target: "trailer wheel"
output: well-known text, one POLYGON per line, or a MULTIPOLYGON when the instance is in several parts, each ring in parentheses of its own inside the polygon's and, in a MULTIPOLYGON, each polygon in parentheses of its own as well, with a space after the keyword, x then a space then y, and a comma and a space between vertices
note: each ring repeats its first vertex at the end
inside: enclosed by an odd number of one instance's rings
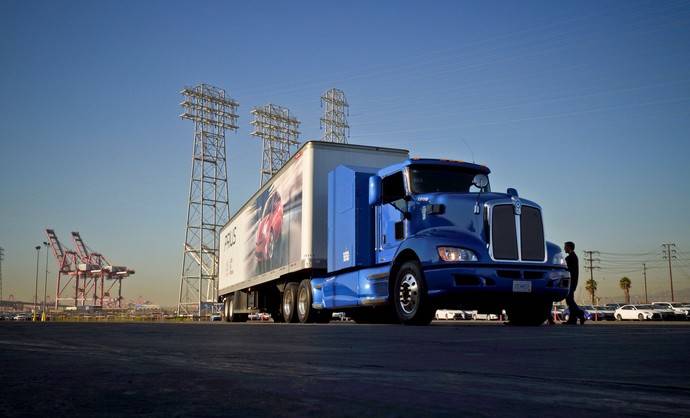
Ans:
POLYGON ((396 313, 401 323, 408 325, 427 325, 432 321, 435 314, 435 311, 428 296, 426 285, 420 266, 417 262, 408 261, 404 263, 398 271, 394 285, 393 294, 391 299, 395 307, 396 313))
POLYGON ((297 309, 297 299, 298 287, 299 287, 297 283, 288 283, 285 287, 283 294, 281 307, 282 311, 282 315, 285 322, 289 323, 293 323, 298 322, 297 309))
POLYGON ((323 313, 313 308, 312 305, 313 301, 311 285, 311 281, 308 279, 303 279, 299 285, 297 296, 297 315, 300 323, 318 322, 323 313))
POLYGON ((242 314, 234 312, 234 293, 225 298, 224 305, 224 320, 227 322, 246 322, 248 319, 248 314, 242 314))

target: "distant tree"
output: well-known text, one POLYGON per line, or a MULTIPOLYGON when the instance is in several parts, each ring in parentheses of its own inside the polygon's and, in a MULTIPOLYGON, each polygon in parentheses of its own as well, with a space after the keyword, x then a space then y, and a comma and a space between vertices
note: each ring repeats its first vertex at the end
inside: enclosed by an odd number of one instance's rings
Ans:
POLYGON ((589 294, 591 298, 591 304, 593 305, 597 304, 595 302, 596 298, 597 284, 596 280, 592 279, 586 281, 586 285, 585 288, 586 290, 589 294))
POLYGON ((620 287, 624 292, 625 298, 625 302, 626 304, 630 304, 630 295, 631 281, 628 277, 624 277, 620 279, 619 283, 620 287))

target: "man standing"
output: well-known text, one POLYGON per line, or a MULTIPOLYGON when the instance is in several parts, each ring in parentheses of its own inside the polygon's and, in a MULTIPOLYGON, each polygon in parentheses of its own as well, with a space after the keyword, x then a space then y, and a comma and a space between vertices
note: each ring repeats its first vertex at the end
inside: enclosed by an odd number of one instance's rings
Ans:
POLYGON ((569 294, 566 298, 566 302, 569 310, 569 319, 565 324, 573 325, 577 323, 578 318, 583 325, 585 321, 584 311, 579 308, 574 299, 575 292, 577 287, 579 275, 579 263, 577 255, 575 253, 575 243, 569 241, 564 244, 564 249, 567 254, 566 261, 567 267, 571 277, 569 294))

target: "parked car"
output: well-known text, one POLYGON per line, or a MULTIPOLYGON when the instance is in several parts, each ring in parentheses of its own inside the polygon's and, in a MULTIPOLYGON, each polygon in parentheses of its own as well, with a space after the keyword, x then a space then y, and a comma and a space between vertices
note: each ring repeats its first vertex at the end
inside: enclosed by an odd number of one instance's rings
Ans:
POLYGON ((638 320, 642 321, 647 320, 651 320, 655 319, 658 320, 662 319, 660 312, 655 311, 652 305, 625 305, 615 310, 615 316, 617 320, 638 320))
POLYGON ((32 318, 31 314, 25 313, 20 313, 11 318, 14 320, 22 321, 31 320, 32 318))
POLYGON ((220 313, 215 313, 211 315, 210 318, 211 321, 221 321, 222 318, 220 313))
POLYGON ((452 310, 438 309, 435 315, 435 319, 440 320, 446 320, 465 319, 465 311, 452 310), (460 316, 460 318, 457 317, 460 316))
POLYGON ((690 319, 690 307, 686 304, 675 302, 653 302, 652 306, 656 309, 665 309, 670 310, 674 312, 674 319, 679 320, 685 320, 690 319))
POLYGON ((614 311, 619 308, 625 305, 625 304, 614 303, 610 303, 605 305, 607 308, 613 311, 614 311))
POLYGON ((345 312, 333 312, 332 315, 332 320, 341 321, 348 321, 352 319, 350 318, 349 318, 345 312))
POLYGON ((478 311, 475 310, 471 311, 465 311, 468 316, 468 317, 474 320, 498 320, 499 318, 500 317, 496 314, 492 313, 486 314, 488 313, 479 313, 478 311))
MULTIPOLYGON (((605 307, 596 307, 589 305, 583 305, 578 307, 584 312, 585 319, 590 321, 611 320, 615 319, 614 315, 614 311, 609 309, 605 307)), ((565 308, 562 313, 563 320, 568 321, 570 317, 570 313, 568 308, 565 308)))
POLYGON ((465 311, 461 310, 462 311, 456 311, 454 318, 456 320, 468 320, 472 319, 471 313, 469 311, 465 311))
MULTIPOLYGON (((677 316, 676 312, 671 308, 663 304, 654 303, 651 305, 654 310, 660 314, 663 320, 676 320, 677 316)), ((685 316, 683 313, 683 320, 685 316)))
POLYGON ((615 309, 612 309, 606 306, 596 306, 594 307, 596 314, 597 320, 609 320, 607 321, 615 320, 615 309))

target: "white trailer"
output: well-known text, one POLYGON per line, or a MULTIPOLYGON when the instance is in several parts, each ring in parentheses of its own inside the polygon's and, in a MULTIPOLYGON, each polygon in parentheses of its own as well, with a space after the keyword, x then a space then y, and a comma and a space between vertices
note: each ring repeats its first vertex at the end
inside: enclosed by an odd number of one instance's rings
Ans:
POLYGON ((261 309, 269 311, 276 318, 280 304, 280 293, 285 282, 302 276, 306 278, 326 270, 327 241, 328 173, 339 165, 380 168, 401 162, 409 158, 408 150, 357 145, 334 144, 317 141, 309 141, 303 145, 279 171, 245 203, 221 230, 219 264, 219 296, 225 303, 225 317, 229 320, 245 320, 249 312, 261 309))

